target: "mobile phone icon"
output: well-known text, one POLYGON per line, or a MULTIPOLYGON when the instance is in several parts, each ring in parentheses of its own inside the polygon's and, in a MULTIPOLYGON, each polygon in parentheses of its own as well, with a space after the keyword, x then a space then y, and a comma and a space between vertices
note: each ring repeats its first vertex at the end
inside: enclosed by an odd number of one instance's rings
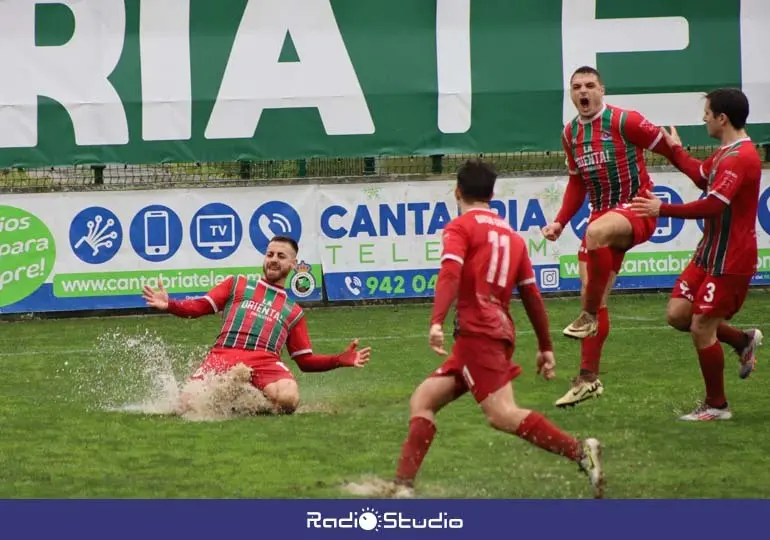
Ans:
POLYGON ((145 255, 168 255, 170 245, 169 231, 169 216, 167 211, 163 210, 147 211, 144 216, 145 250, 145 255))
MULTIPOLYGON (((657 221, 656 225, 656 229, 653 236, 658 237, 664 237, 672 234, 673 230, 672 218, 660 216, 657 221)), ((663 203, 671 203, 672 201, 670 193, 666 192, 660 192, 655 194, 657 195, 663 203)))

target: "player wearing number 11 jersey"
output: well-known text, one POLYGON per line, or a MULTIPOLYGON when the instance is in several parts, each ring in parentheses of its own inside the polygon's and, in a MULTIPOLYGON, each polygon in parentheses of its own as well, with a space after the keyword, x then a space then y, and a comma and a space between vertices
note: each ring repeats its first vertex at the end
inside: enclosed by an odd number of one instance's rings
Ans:
MULTIPOLYGON (((145 285, 143 295, 148 305, 180 317, 195 318, 211 314, 221 313, 223 318, 222 328, 213 347, 193 378, 202 378, 208 373, 223 373, 242 363, 251 369, 251 383, 264 394, 278 413, 293 413, 299 402, 299 393, 296 381, 290 369, 281 361, 281 351, 285 345, 291 357, 303 372, 321 372, 343 367, 362 367, 369 361, 370 348, 357 350, 358 341, 354 340, 344 353, 336 355, 322 355, 313 353, 303 309, 289 298, 284 288, 285 281, 297 262, 298 245, 292 238, 277 236, 268 245, 261 279, 249 279, 244 276, 230 276, 202 297, 180 301, 170 299, 161 283, 159 291, 145 285)), ((176 412, 183 415, 187 408, 183 395, 176 412)))
POLYGON ((496 180, 496 171, 481 161, 468 161, 458 171, 455 196, 459 204, 461 215, 448 224, 443 233, 443 251, 432 313, 429 341, 432 349, 441 356, 446 355, 443 346, 443 324, 452 303, 456 300, 455 341, 451 356, 418 387, 411 398, 409 431, 400 456, 394 485, 395 495, 406 496, 410 493, 419 469, 436 433, 435 416, 444 406, 470 391, 493 427, 521 438, 545 450, 561 455, 574 462, 588 475, 596 497, 602 497, 604 481, 602 470, 600 442, 595 439, 578 440, 560 430, 539 413, 519 407, 515 402, 511 382, 522 370, 512 360, 515 341, 514 323, 508 310, 513 291, 517 287, 528 316, 535 329, 538 341, 537 369, 547 380, 554 377, 555 365, 550 339, 548 320, 524 240, 489 207, 496 180))

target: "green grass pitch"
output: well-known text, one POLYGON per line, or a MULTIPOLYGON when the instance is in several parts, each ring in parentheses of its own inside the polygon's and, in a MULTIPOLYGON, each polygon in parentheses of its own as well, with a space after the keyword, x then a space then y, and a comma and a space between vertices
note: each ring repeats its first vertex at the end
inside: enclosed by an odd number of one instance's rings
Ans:
MULTIPOLYGON (((191 321, 167 316, 25 321, 0 325, 0 498, 325 498, 351 497, 338 486, 370 476, 391 478, 407 427, 409 397, 414 388, 441 361, 427 348, 428 305, 314 309, 307 316, 317 352, 338 352, 355 336, 374 348, 371 364, 362 370, 342 369, 330 373, 297 375, 307 412, 289 417, 251 417, 219 422, 187 422, 177 418, 113 410, 147 397, 150 380, 142 372, 148 361, 136 351, 152 349, 155 363, 171 365, 178 376, 188 375, 213 341, 220 321, 214 316, 191 321)), ((770 368, 761 350, 757 371, 747 381, 738 380, 736 355, 726 348, 726 386, 735 417, 729 422, 694 424, 679 422, 676 416, 690 410, 703 395, 699 369, 689 336, 665 328, 665 294, 612 296, 610 305, 612 330, 606 346, 601 377, 607 389, 602 397, 569 410, 557 410, 552 404, 565 390, 579 363, 579 344, 559 334, 579 311, 577 299, 547 300, 557 356, 557 379, 549 382, 536 379, 534 365, 536 342, 519 302, 512 306, 519 333, 515 358, 526 369, 514 385, 519 404, 541 411, 564 429, 583 437, 596 436, 604 443, 608 498, 770 498, 770 368)), ((577 466, 488 427, 473 399, 467 395, 440 413, 437 436, 418 479, 418 496, 474 498, 588 498, 591 491, 577 466)), ((755 290, 735 322, 740 326, 765 326, 769 320, 768 293, 755 290)))

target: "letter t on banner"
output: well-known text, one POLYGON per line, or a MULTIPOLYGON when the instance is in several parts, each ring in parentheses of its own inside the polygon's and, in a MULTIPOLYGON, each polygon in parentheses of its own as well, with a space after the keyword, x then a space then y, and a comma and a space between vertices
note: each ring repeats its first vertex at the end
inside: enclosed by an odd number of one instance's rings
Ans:
MULTIPOLYGON (((562 5, 562 53, 564 85, 563 120, 565 124, 571 121, 575 116, 574 106, 570 100, 569 79, 574 70, 582 65, 597 66, 597 53, 666 51, 686 49, 689 44, 689 24, 683 17, 667 17, 604 19, 596 19, 596 0, 563 0, 562 5)), ((653 123, 667 125, 702 125, 702 93, 684 93, 656 93, 607 96, 608 102, 619 107, 641 111, 653 123)))

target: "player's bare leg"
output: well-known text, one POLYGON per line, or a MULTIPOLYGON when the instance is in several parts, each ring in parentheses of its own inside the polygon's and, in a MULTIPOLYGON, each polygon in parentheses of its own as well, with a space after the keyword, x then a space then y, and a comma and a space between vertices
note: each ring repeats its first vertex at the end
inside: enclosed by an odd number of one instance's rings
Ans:
POLYGON ((562 331, 565 336, 577 339, 583 339, 595 335, 598 330, 598 312, 602 304, 602 300, 613 271, 613 256, 612 249, 627 250, 633 243, 633 230, 631 222, 624 216, 615 212, 608 212, 589 224, 585 232, 586 246, 588 258, 585 285, 585 293, 583 297, 583 310, 578 318, 562 331))
POLYGON ((514 398, 513 385, 508 383, 481 402, 481 407, 488 421, 493 428, 519 437, 542 449, 565 457, 577 463, 582 471, 588 476, 596 498, 602 498, 605 484, 601 455, 602 447, 597 439, 591 438, 581 441, 560 430, 541 414, 518 406, 514 398))
MULTIPOLYGON (((723 322, 717 327, 717 339, 722 343, 730 345, 738 356, 740 361, 739 376, 742 379, 748 378, 754 370, 757 362, 757 349, 762 345, 763 337, 761 330, 754 328, 743 331, 723 322)), ((670 326, 682 332, 690 332, 692 321, 692 304, 689 300, 682 298, 670 298, 667 308, 667 321, 670 326)))
POLYGON ((724 356, 721 344, 717 338, 717 330, 723 319, 719 317, 711 317, 700 314, 694 314, 692 320, 690 332, 697 353, 706 388, 706 400, 690 413, 681 417, 680 420, 693 421, 727 420, 733 417, 725 395, 724 384, 724 356))
POLYGON ((273 407, 275 412, 279 414, 291 414, 295 412, 299 404, 299 392, 297 382, 292 379, 282 379, 266 385, 263 391, 264 395, 270 402, 273 407))
POLYGON ((435 419, 437 414, 440 410, 463 394, 465 390, 459 388, 456 379, 452 376, 428 377, 415 390, 410 400, 410 412, 409 431, 402 448, 392 492, 388 495, 395 497, 410 497, 413 492, 414 481, 436 433, 435 419))
MULTIPOLYGON (((608 299, 616 279, 616 272, 611 272, 609 281, 605 289, 600 309, 597 314, 597 333, 581 341, 581 362, 579 375, 572 380, 570 388, 562 397, 555 402, 555 406, 562 407, 573 406, 583 401, 602 395, 604 388, 598 377, 600 361, 603 347, 610 330, 610 320, 607 305, 608 299)), ((585 295, 587 276, 586 262, 579 262, 579 268, 581 283, 581 297, 585 295)))

